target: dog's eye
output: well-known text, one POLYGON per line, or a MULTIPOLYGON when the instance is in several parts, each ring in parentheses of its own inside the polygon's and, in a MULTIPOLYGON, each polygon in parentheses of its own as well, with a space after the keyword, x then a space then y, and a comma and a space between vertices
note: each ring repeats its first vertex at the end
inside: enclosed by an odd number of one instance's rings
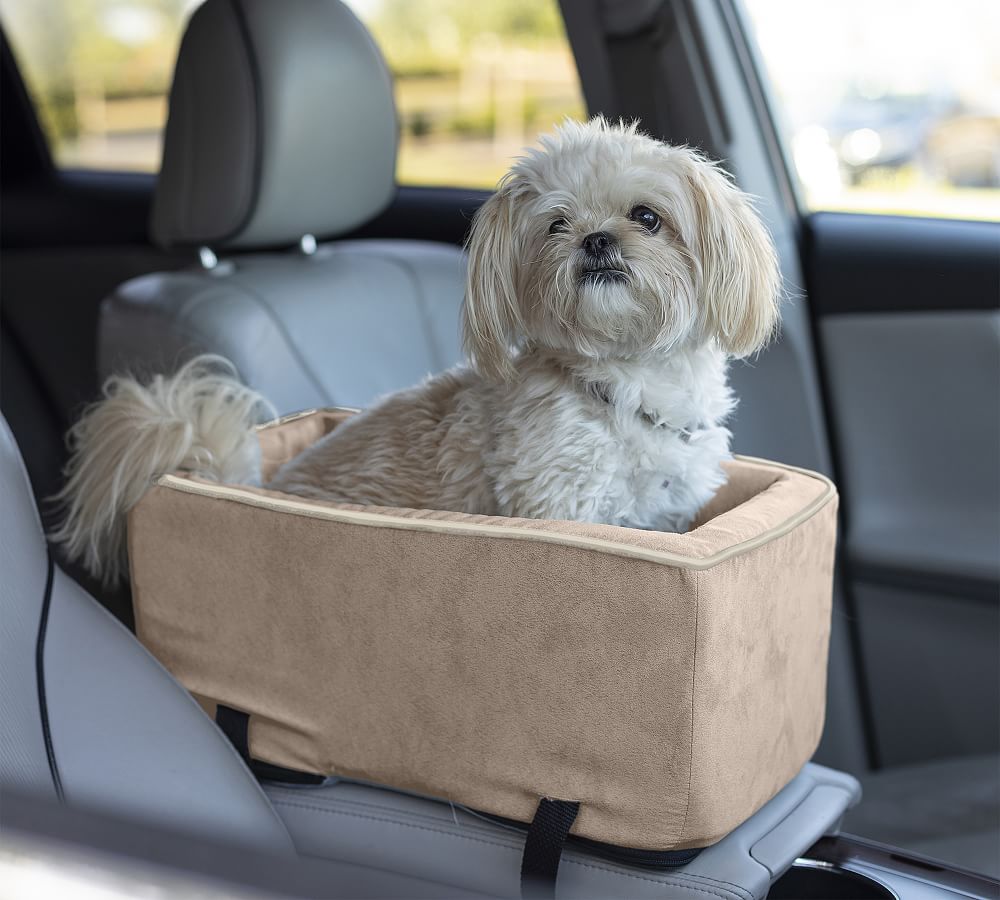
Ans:
POLYGON ((553 234, 565 232, 568 228, 568 224, 564 218, 560 218, 553 221, 550 225, 548 230, 549 234, 553 234))
POLYGON ((640 225, 651 234, 655 234, 660 228, 661 221, 658 215, 646 206, 640 205, 632 209, 629 215, 630 219, 640 225))

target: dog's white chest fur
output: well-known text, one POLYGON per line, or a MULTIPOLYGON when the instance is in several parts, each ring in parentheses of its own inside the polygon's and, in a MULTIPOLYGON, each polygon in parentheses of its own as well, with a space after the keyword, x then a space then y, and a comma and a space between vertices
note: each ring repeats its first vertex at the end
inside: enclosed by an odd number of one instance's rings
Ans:
POLYGON ((537 518, 589 521, 681 532, 726 479, 720 465, 729 455, 729 433, 722 423, 733 407, 723 352, 710 345, 676 351, 653 362, 569 361, 549 351, 527 352, 517 360, 516 375, 510 383, 488 382, 471 369, 458 367, 417 387, 394 395, 344 425, 281 469, 269 485, 276 489, 333 501, 537 518))
POLYGON ((721 424, 735 404, 726 382, 725 355, 711 346, 674 353, 653 363, 598 362, 563 366, 549 354, 521 358, 514 395, 494 424, 495 448, 486 451, 486 466, 501 514, 590 521, 680 532, 726 480, 720 464, 729 456, 729 431, 721 424))

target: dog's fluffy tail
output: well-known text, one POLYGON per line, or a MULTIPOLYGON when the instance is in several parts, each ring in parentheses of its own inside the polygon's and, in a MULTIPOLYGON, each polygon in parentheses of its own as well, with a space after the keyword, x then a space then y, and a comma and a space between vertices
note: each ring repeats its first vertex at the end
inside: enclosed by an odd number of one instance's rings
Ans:
POLYGON ((103 398, 89 407, 67 436, 72 455, 66 469, 67 483, 54 499, 63 505, 64 519, 51 538, 63 546, 70 558, 81 561, 89 572, 111 586, 127 573, 126 515, 160 475, 181 469, 201 477, 228 483, 260 483, 260 453, 254 426, 270 408, 263 397, 237 380, 234 366, 222 357, 204 355, 193 359, 172 376, 155 376, 147 385, 127 376, 113 376, 103 385, 103 398))

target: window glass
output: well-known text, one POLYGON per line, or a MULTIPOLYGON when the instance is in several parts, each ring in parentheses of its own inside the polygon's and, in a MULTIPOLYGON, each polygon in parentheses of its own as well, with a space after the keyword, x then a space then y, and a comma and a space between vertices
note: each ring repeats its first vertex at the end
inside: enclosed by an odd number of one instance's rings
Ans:
POLYGON ((0 14, 57 165, 67 167, 156 172, 159 166, 167 95, 184 22, 201 0, 0 0, 0 14))
POLYGON ((450 185, 492 188, 522 148, 565 117, 582 118, 586 113, 574 62, 556 0, 347 0, 374 35, 394 75, 402 135, 397 172, 401 184, 450 185))
MULTIPOLYGON (((520 149, 565 116, 582 117, 585 112, 577 75, 555 0, 350 0, 349 4, 372 31, 394 73, 401 132, 398 178, 404 184, 492 187, 520 149)), ((0 0, 0 13, 58 166, 155 172, 159 166, 170 79, 184 23, 199 0, 0 0)))
POLYGON ((759 0, 744 0, 769 78, 778 120, 808 208, 976 219, 1000 219, 1000 3, 981 0, 759 0))

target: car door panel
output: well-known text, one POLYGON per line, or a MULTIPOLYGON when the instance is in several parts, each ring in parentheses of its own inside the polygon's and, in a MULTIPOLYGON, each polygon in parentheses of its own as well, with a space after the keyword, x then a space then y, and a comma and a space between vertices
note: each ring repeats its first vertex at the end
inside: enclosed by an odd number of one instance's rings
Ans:
POLYGON ((842 214, 818 214, 809 219, 806 264, 844 510, 844 557, 872 716, 877 763, 890 766, 943 756, 996 751, 1000 729, 1000 667, 995 647, 1000 628, 1000 338, 1000 226, 988 223, 953 222, 842 214))
POLYGON ((810 306, 817 316, 838 316, 854 313, 942 311, 971 310, 996 310, 1000 301, 1000 225, 993 223, 864 214, 820 212, 808 216, 806 233, 808 258, 812 276, 809 285, 810 306))
POLYGON ((821 328, 842 469, 850 498, 848 549, 853 561, 860 566, 978 579, 998 584, 1000 577, 997 549, 1000 545, 1000 423, 996 415, 1000 377, 1000 312, 955 312, 832 316, 823 319, 821 328))
POLYGON ((877 583, 859 576, 851 582, 875 725, 875 738, 879 764, 886 767, 918 763, 936 758, 997 752, 997 710, 1000 705, 1000 667, 997 656, 997 635, 1000 631, 1000 611, 995 600, 987 602, 957 594, 877 583))

